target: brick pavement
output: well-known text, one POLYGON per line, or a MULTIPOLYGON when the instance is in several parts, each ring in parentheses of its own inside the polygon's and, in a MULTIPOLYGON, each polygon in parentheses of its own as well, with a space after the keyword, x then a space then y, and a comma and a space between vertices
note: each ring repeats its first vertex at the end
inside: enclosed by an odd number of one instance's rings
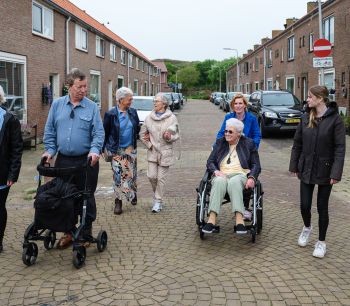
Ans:
POLYGON ((328 237, 328 253, 322 261, 312 257, 313 244, 317 238, 316 231, 312 234, 311 244, 305 248, 299 248, 295 243, 301 227, 301 219, 298 208, 298 181, 287 174, 287 167, 292 139, 276 137, 262 141, 260 152, 264 170, 261 177, 265 187, 264 208, 264 229, 254 245, 248 236, 238 237, 232 233, 232 221, 228 206, 224 206, 220 219, 221 233, 207 238, 203 241, 199 238, 194 216, 196 195, 195 189, 204 172, 205 163, 213 140, 224 114, 207 101, 189 101, 178 116, 182 132, 182 157, 170 171, 165 209, 158 215, 150 214, 151 200, 150 186, 146 178, 145 149, 139 147, 139 202, 137 206, 126 206, 121 216, 112 215, 111 171, 106 163, 102 163, 97 195, 98 217, 94 225, 95 234, 101 227, 108 231, 109 243, 105 252, 99 254, 94 247, 88 248, 86 266, 77 271, 71 264, 71 249, 46 251, 40 242, 37 263, 30 267, 24 266, 21 259, 23 232, 33 217, 32 201, 26 200, 24 190, 35 187, 34 170, 41 152, 26 151, 20 182, 11 191, 8 206, 9 220, 4 244, 5 250, 0 256, 0 305, 171 305, 350 305, 350 275, 348 227, 350 217, 344 209, 349 202, 348 184, 350 173, 347 159, 344 182, 336 186, 331 201, 331 218, 328 237))

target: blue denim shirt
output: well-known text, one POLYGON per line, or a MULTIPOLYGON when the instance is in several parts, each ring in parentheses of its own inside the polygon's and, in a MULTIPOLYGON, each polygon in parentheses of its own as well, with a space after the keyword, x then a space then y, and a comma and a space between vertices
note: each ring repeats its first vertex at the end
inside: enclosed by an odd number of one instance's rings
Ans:
POLYGON ((118 115, 120 128, 121 133, 120 134, 120 139, 119 144, 121 148, 125 148, 133 144, 133 125, 130 119, 130 116, 127 111, 123 113, 117 106, 118 111, 118 115))
POLYGON ((4 120, 4 116, 6 113, 6 111, 0 107, 0 131, 1 131, 3 124, 4 120))
POLYGON ((101 152, 104 140, 104 130, 98 106, 92 101, 85 97, 84 97, 74 109, 74 117, 71 119, 71 113, 74 106, 71 102, 69 95, 56 99, 52 104, 45 127, 44 138, 44 143, 45 149, 52 157, 58 152, 68 156, 77 156, 90 153, 100 154, 101 152))

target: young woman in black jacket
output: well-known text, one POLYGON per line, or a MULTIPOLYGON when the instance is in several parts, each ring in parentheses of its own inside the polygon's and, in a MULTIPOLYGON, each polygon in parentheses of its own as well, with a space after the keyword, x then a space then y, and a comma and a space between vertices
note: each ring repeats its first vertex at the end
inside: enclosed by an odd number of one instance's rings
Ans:
POLYGON ((317 201, 317 208, 319 216, 319 240, 316 242, 313 256, 320 258, 324 257, 326 250, 325 238, 329 222, 328 205, 332 186, 341 180, 344 162, 345 152, 345 128, 342 120, 338 113, 338 109, 335 102, 330 102, 328 98, 328 89, 324 86, 314 86, 309 89, 307 102, 308 106, 306 112, 303 116, 294 136, 294 143, 292 149, 289 170, 292 173, 297 175, 300 180, 300 204, 301 214, 304 222, 304 226, 298 240, 298 245, 302 247, 306 246, 309 240, 312 229, 311 222, 311 208, 313 192, 315 185, 318 185, 317 201))
POLYGON ((17 181, 19 174, 21 165, 21 161, 23 146, 20 123, 14 115, 6 110, 1 104, 5 102, 4 91, 0 85, 0 161, 1 165, 0 170, 0 252, 3 252, 3 239, 7 221, 7 217, 6 202, 10 187, 17 181))

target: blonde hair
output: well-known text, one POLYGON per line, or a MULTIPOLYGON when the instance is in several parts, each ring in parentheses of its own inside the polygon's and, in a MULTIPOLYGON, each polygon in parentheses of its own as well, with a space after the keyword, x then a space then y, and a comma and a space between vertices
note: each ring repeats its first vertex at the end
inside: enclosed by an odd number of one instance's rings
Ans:
MULTIPOLYGON (((309 90, 309 94, 310 93, 317 97, 317 98, 321 98, 326 105, 327 106, 328 106, 330 102, 328 96, 329 96, 329 92, 327 88, 328 87, 318 85, 314 85, 316 86, 312 86, 309 90)), ((309 117, 309 122, 308 127, 311 128, 315 128, 316 126, 316 110, 315 108, 311 108, 310 110, 309 117)))
POLYGON ((0 104, 2 104, 6 102, 5 94, 3 89, 1 85, 0 86, 0 104))
POLYGON ((230 104, 231 109, 234 110, 234 106, 235 100, 240 98, 244 100, 243 101, 245 105, 245 111, 247 111, 248 102, 247 101, 243 94, 236 94, 231 101, 230 104))

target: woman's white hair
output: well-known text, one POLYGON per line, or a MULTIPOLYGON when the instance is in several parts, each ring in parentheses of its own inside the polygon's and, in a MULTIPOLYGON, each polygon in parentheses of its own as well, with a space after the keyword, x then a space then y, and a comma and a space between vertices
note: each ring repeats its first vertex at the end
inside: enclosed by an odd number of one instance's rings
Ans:
POLYGON ((237 132, 241 134, 242 134, 244 127, 244 123, 239 120, 235 118, 231 118, 226 121, 226 127, 234 127, 237 132))
POLYGON ((159 98, 161 100, 165 107, 165 110, 169 105, 169 101, 167 96, 163 93, 157 93, 154 98, 155 99, 159 98))
POLYGON ((133 95, 133 91, 127 87, 123 87, 119 88, 116 92, 116 96, 115 94, 116 99, 118 102, 122 99, 123 99, 128 96, 132 96, 133 95))
POLYGON ((0 104, 2 104, 6 102, 5 94, 3 89, 1 85, 0 86, 0 104))

